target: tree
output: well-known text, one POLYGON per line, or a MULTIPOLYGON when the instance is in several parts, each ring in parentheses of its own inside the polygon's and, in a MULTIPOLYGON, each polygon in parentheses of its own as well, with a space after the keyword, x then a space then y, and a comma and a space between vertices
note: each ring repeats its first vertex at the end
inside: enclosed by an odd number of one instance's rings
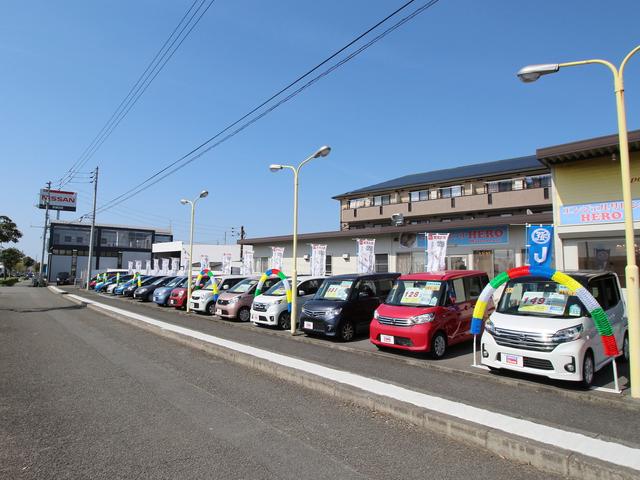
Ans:
POLYGON ((0 244, 8 242, 17 243, 20 238, 22 237, 22 233, 18 230, 17 225, 8 217, 0 214, 0 244))
POLYGON ((8 271, 9 272, 13 271, 18 262, 24 257, 24 254, 19 250, 15 248, 6 248, 0 252, 0 260, 4 264, 5 272, 5 277, 8 271))
POLYGON ((29 256, 25 256, 22 260, 23 265, 27 268, 34 266, 35 262, 35 260, 29 256))

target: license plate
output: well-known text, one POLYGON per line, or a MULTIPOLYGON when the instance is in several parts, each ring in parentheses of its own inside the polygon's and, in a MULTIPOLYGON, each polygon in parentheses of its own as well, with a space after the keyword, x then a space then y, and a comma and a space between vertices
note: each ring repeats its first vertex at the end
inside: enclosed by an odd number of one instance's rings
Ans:
POLYGON ((394 344, 394 336, 381 334, 380 337, 380 341, 381 343, 390 344, 394 344))
POLYGON ((523 356, 510 354, 502 354, 501 358, 503 363, 506 365, 519 367, 522 368, 523 366, 523 356))
POLYGON ((222 314, 222 310, 220 309, 216 309, 215 311, 216 315, 220 315, 222 314))
POLYGON ((303 328, 308 329, 313 329, 313 322, 308 321, 304 321, 303 328))

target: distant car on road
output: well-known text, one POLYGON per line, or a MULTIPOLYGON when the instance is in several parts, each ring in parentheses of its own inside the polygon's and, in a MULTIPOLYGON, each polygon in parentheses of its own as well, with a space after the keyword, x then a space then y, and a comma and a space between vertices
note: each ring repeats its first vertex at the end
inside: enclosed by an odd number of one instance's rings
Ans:
MULTIPOLYGON (((249 322, 251 315, 251 306, 253 302, 256 289, 259 282, 259 277, 252 277, 244 280, 220 295, 216 304, 215 314, 223 318, 232 319, 237 319, 243 322, 249 322)), ((281 280, 277 277, 267 279, 262 287, 266 291, 281 280)))
POLYGON ((149 285, 158 279, 163 277, 155 276, 148 276, 144 278, 139 282, 135 281, 130 285, 123 290, 123 296, 128 297, 133 297, 134 293, 139 288, 149 285))
MULTIPOLYGON (((187 293, 187 286, 186 282, 184 287, 179 287, 172 290, 168 301, 168 305, 179 309, 186 307, 187 293)), ((202 277, 198 284, 194 285, 192 289, 201 288, 208 282, 208 277, 202 277)), ((197 277, 192 277, 192 282, 196 282, 195 281, 197 277)))
POLYGON ((186 287, 187 283, 187 276, 178 276, 164 286, 156 289, 153 293, 153 302, 160 306, 167 306, 168 301, 172 290, 175 288, 179 288, 186 287))
POLYGON ((73 284, 74 279, 71 276, 69 272, 59 272, 56 278, 56 284, 59 285, 69 285, 73 284))
POLYGON ((213 282, 216 282, 217 288, 219 293, 223 293, 247 277, 240 275, 230 275, 226 276, 212 276, 202 289, 196 290, 193 292, 189 304, 191 309, 199 313, 206 313, 213 316, 215 312, 215 306, 218 295, 214 295, 213 290, 213 282))
POLYGON ((136 299, 144 302, 153 300, 153 294, 156 289, 164 286, 170 283, 176 277, 170 276, 164 277, 159 277, 151 283, 140 287, 134 292, 133 297, 136 299))

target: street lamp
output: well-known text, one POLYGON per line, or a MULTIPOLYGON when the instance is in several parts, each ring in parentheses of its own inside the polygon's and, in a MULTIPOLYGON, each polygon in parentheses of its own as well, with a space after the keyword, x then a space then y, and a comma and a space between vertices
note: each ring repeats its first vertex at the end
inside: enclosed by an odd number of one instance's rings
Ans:
POLYGON ((289 165, 272 164, 268 167, 272 172, 276 172, 286 168, 292 170, 294 174, 294 193, 293 216, 293 249, 292 253, 293 257, 292 278, 292 296, 290 320, 290 331, 293 336, 296 331, 297 320, 296 316, 297 312, 297 296, 298 292, 297 283, 297 257, 298 203, 298 179, 300 168, 313 159, 321 157, 326 157, 332 149, 328 146, 322 146, 313 154, 304 160, 296 167, 289 165))
POLYGON ((628 53, 618 68, 608 61, 599 59, 595 59, 555 64, 535 65, 526 66, 519 71, 517 75, 525 83, 536 81, 540 76, 557 72, 560 68, 590 64, 600 64, 609 68, 613 74, 617 113, 620 159, 624 213, 625 244, 627 261, 625 269, 625 275, 627 291, 627 303, 628 311, 631 397, 640 399, 640 315, 639 270, 636 263, 630 167, 627 129, 624 96, 624 86, 623 77, 624 69, 629 59, 640 50, 639 45, 628 53))
POLYGON ((184 205, 191 204, 190 235, 189 260, 188 262, 187 279, 188 279, 187 286, 186 311, 188 313, 190 310, 189 302, 191 295, 192 287, 191 270, 192 266, 193 244, 194 222, 195 216, 195 207, 197 202, 202 198, 207 197, 209 193, 207 190, 203 190, 194 200, 181 199, 180 203, 184 205))

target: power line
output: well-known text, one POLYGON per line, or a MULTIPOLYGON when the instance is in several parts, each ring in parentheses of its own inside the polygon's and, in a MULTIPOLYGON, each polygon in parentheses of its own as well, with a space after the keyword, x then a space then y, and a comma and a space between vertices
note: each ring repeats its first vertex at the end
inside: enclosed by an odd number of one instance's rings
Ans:
POLYGON ((61 188, 74 176, 76 171, 84 166, 122 121, 162 70, 211 6, 215 0, 210 0, 207 6, 192 24, 193 20, 207 0, 194 0, 189 8, 182 17, 162 46, 113 113, 109 119, 80 156, 61 178, 58 183, 61 188), (185 20, 198 2, 200 3, 185 24, 185 20), (183 36, 183 32, 191 25, 187 32, 183 36), (176 35, 182 24, 180 32, 176 35), (177 46, 173 47, 179 39, 177 46))
POLYGON ((220 137, 264 106, 298 83, 305 78, 376 28, 384 23, 416 0, 410 0, 372 27, 360 35, 326 59, 253 109, 189 152, 163 168, 132 188, 99 207, 99 212, 103 212, 135 196, 199 158, 212 149, 236 135, 296 96, 358 55, 398 28, 436 4, 440 0, 431 0, 397 22, 341 60, 316 76, 287 96, 265 110, 213 144, 209 145, 212 141, 220 137), (208 145, 206 149, 200 150, 208 145), (181 165, 177 164, 184 161, 181 165))

